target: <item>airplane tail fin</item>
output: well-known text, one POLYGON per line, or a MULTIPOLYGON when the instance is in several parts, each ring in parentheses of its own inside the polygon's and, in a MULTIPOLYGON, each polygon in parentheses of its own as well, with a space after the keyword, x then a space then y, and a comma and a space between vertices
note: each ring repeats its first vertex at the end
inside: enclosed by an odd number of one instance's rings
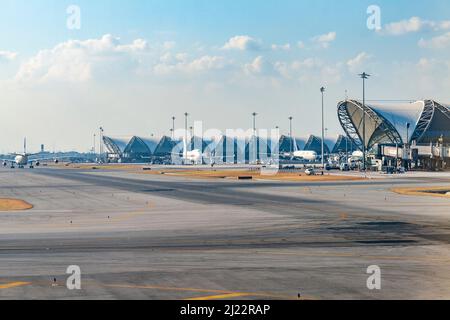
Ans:
POLYGON ((26 146, 26 136, 24 139, 24 153, 25 155, 27 151, 25 150, 27 149, 26 146))

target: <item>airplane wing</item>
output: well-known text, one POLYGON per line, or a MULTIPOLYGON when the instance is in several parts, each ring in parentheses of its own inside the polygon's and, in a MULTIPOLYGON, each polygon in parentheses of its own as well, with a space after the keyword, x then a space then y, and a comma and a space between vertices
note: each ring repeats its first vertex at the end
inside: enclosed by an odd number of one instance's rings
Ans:
POLYGON ((1 159, 1 163, 3 164, 3 167, 6 167, 9 163, 12 166, 16 165, 15 164, 15 160, 13 159, 1 159))
POLYGON ((227 158, 233 158, 234 160, 235 156, 209 156, 206 158, 216 158, 220 159, 227 158))
POLYGON ((59 160, 72 158, 72 156, 61 156, 60 157, 56 157, 38 158, 30 159, 29 158, 28 163, 38 162, 42 162, 59 160))

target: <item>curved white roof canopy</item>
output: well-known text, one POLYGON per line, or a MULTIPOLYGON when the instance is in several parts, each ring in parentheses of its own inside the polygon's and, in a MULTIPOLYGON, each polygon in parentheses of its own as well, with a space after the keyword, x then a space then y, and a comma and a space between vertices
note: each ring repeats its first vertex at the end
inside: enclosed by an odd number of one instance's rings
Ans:
POLYGON ((104 136, 103 139, 108 149, 112 148, 111 152, 116 153, 120 153, 120 154, 124 152, 126 148, 133 138, 133 136, 126 136, 116 137, 104 136))
POLYGON ((363 107, 361 102, 356 100, 349 100, 338 103, 338 115, 342 126, 348 135, 361 150, 362 148, 364 120, 365 117, 365 126, 366 148, 369 149, 377 143, 394 143, 403 144, 407 139, 411 140, 412 135, 416 128, 424 113, 426 105, 426 101, 419 101, 412 103, 400 103, 378 104, 369 103, 365 105, 365 111, 363 117, 363 107), (410 125, 409 130, 406 124, 410 125))
POLYGON ((144 143, 149 150, 151 154, 155 154, 154 153, 157 147, 161 140, 161 139, 156 138, 152 137, 148 138, 149 137, 136 137, 134 138, 138 139, 144 143))
POLYGON ((398 132, 402 139, 404 141, 410 138, 412 133, 415 129, 425 108, 425 101, 418 101, 413 103, 379 104, 368 104, 367 106, 383 117, 391 123, 398 132), (411 125, 410 126, 409 130, 407 130, 407 124, 411 125))

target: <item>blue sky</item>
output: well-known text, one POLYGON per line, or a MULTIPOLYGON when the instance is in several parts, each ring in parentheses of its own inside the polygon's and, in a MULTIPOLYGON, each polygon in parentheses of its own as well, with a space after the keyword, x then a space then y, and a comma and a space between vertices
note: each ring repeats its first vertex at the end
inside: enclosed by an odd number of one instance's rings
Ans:
POLYGON ((50 46, 70 38, 78 38, 83 39, 101 36, 108 33, 126 38, 143 37, 152 40, 178 40, 180 44, 198 41, 213 45, 220 39, 226 39, 233 34, 248 34, 271 41, 289 42, 311 37, 334 29, 342 35, 341 48, 350 43, 355 46, 354 41, 358 40, 361 47, 371 45, 372 35, 364 26, 367 18, 365 11, 370 4, 378 4, 382 9, 383 20, 389 22, 416 16, 432 20, 446 20, 450 15, 450 7, 446 0, 436 1, 418 1, 396 0, 373 1, 355 0, 338 1, 332 0, 322 1, 306 0, 272 1, 250 0, 238 1, 226 0, 134 0, 128 1, 118 0, 72 1, 50 0, 2 0, 0 15, 0 36, 3 45, 30 53, 43 47, 50 46), (83 15, 83 28, 75 32, 64 28, 66 19, 65 10, 71 4, 79 5, 83 15))
POLYGON ((446 0, 417 1, 390 0, 378 1, 349 0, 343 1, 169 0, 126 1, 118 0, 72 1, 50 0, 0 0, 0 107, 3 113, 2 124, 7 136, 0 136, 0 151, 16 151, 24 135, 29 135, 30 144, 36 148, 42 143, 63 150, 77 149, 82 151, 90 148, 92 134, 99 125, 104 125, 110 135, 140 134, 167 135, 171 116, 190 111, 193 119, 205 121, 205 126, 222 129, 251 126, 248 114, 254 111, 260 112, 259 126, 269 128, 277 125, 287 131, 287 116, 294 115, 296 136, 320 132, 318 87, 327 85, 327 125, 330 135, 341 133, 335 114, 336 103, 346 95, 360 98, 360 84, 355 74, 364 71, 373 73, 367 96, 374 99, 416 99, 428 97, 450 102, 448 94, 450 59, 450 6, 446 0), (374 4, 380 6, 382 30, 378 32, 366 28, 367 7, 374 4), (66 26, 68 6, 73 4, 81 8, 81 30, 69 30, 66 26))

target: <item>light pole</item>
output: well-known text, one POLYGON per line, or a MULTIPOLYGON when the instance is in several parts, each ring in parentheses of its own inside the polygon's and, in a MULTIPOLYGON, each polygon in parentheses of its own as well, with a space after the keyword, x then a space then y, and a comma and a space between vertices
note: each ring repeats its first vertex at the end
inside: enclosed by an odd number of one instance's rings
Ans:
POLYGON ((371 76, 370 75, 364 72, 358 76, 363 79, 363 109, 362 107, 363 114, 363 171, 366 171, 366 159, 367 161, 366 154, 366 121, 365 102, 365 80, 369 78, 371 76))
POLYGON ((255 112, 252 113, 253 119, 253 136, 250 141, 249 146, 248 157, 249 155, 249 164, 253 157, 256 162, 258 159, 258 142, 256 126, 256 118, 258 114, 255 112))
POLYGON ((290 134, 289 132, 290 138, 290 152, 293 152, 294 147, 293 136, 292 123, 293 117, 291 116, 288 118, 290 122, 290 134))
POLYGON ((409 145, 409 135, 410 123, 406 123, 406 141, 405 143, 408 148, 409 145))
POLYGON ((184 156, 185 160, 187 157, 188 141, 188 118, 189 114, 187 112, 184 114, 185 118, 185 137, 184 152, 184 156))
POLYGON ((409 136, 410 122, 406 123, 406 142, 404 148, 405 150, 406 148, 406 153, 408 160, 408 171, 411 167, 411 155, 409 145, 409 136))
POLYGON ((346 161, 348 164, 348 137, 345 137, 346 143, 346 161))
POLYGON ((172 131, 171 129, 172 133, 172 140, 175 140, 175 122, 176 118, 174 115, 172 118, 172 131))
POLYGON ((322 98, 322 135, 321 148, 322 168, 326 167, 325 166, 324 151, 324 134, 325 136, 324 127, 324 99, 325 87, 321 87, 320 90, 322 98))
POLYGON ((256 116, 258 115, 255 111, 253 114, 252 112, 253 120, 253 133, 255 137, 256 135, 256 116))
POLYGON ((96 135, 94 132, 93 139, 93 153, 95 156, 96 152, 96 135))
POLYGON ((99 148, 100 156, 99 154, 100 161, 102 161, 103 153, 103 134, 104 130, 103 127, 100 127, 99 130, 100 131, 100 135, 99 140, 100 138, 99 144, 100 142, 99 148))

